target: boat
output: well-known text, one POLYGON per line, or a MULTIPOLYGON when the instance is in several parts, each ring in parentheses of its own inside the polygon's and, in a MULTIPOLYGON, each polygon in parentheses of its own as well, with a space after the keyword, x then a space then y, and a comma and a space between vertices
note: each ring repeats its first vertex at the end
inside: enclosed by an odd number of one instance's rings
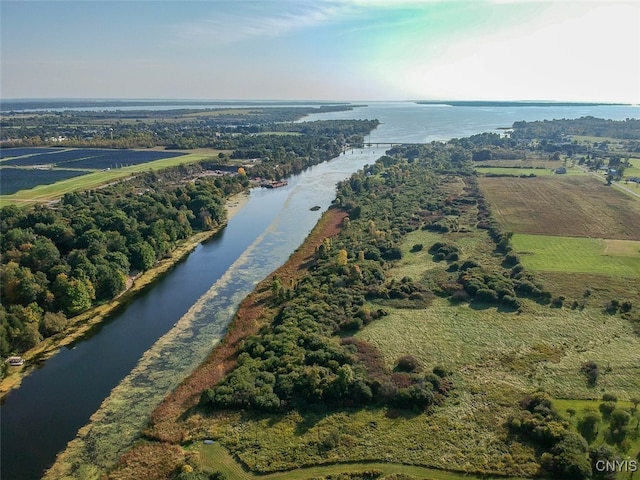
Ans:
POLYGON ((11 366, 20 366, 24 364, 24 360, 22 357, 18 356, 12 356, 8 358, 7 361, 11 366))
POLYGON ((271 181, 273 182, 266 183, 264 186, 267 188, 277 188, 286 186, 289 183, 286 181, 271 181))

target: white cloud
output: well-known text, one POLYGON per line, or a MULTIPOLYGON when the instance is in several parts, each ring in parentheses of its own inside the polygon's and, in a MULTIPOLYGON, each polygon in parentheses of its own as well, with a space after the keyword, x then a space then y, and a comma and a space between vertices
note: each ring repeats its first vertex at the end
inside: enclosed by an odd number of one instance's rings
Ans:
POLYGON ((256 8, 256 4, 242 8, 217 12, 204 19, 193 22, 177 25, 173 29, 178 38, 192 42, 199 42, 211 45, 221 45, 263 38, 275 38, 289 35, 299 31, 310 29, 333 22, 347 14, 350 9, 339 4, 329 3, 323 3, 265 2, 256 8))

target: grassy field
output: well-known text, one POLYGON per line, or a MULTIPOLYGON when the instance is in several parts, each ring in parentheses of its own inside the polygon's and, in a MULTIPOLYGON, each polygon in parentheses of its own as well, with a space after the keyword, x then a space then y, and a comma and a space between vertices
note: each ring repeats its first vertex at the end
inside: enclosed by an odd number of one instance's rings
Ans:
POLYGON ((631 166, 626 168, 624 172, 624 177, 640 177, 640 158, 631 158, 630 157, 629 162, 631 166))
MULTIPOLYGON (((521 313, 500 311, 494 306, 452 305, 446 299, 435 298, 426 309, 403 309, 384 305, 390 315, 372 322, 356 336, 373 344, 381 351, 390 369, 402 355, 414 355, 426 370, 440 364, 452 371, 456 390, 445 406, 435 408, 427 415, 395 412, 389 409, 376 408, 353 411, 255 416, 238 413, 217 415, 215 419, 197 413, 190 418, 192 440, 209 436, 220 439, 233 455, 253 471, 266 473, 290 469, 296 466, 348 461, 350 468, 364 467, 369 459, 386 460, 383 465, 394 468, 404 465, 405 471, 420 478, 442 478, 426 470, 409 470, 408 465, 419 465, 451 470, 531 476, 537 472, 533 449, 508 439, 506 420, 518 411, 518 402, 527 393, 541 387, 557 398, 598 399, 604 391, 616 395, 622 400, 628 400, 640 391, 640 366, 637 362, 640 340, 632 331, 630 323, 620 317, 607 315, 595 303, 581 310, 559 309, 524 300, 521 313), (603 370, 596 388, 589 387, 580 367, 587 360, 595 361, 603 370), (337 439, 328 451, 320 446, 327 437, 337 439)), ((409 276, 427 283, 447 274, 447 262, 435 262, 427 250, 437 240, 459 245, 462 258, 472 258, 487 266, 499 267, 501 259, 485 231, 470 230, 443 234, 419 230, 409 233, 402 245, 403 258, 390 273, 395 278, 409 276), (423 251, 411 253, 414 244, 423 244, 423 251)), ((204 455, 202 463, 209 468, 235 474, 229 478, 252 478, 228 457, 204 455)), ((270 473, 268 478, 302 478, 345 471, 339 464, 284 473, 270 473)), ((619 253, 633 253, 635 242, 609 242, 609 248, 619 253)), ((447 187, 454 191, 459 187, 452 183, 447 187)), ((623 281, 614 287, 625 289, 623 281)))
POLYGON ((385 476, 395 474, 409 475, 413 478, 423 480, 456 480, 480 478, 484 480, 500 479, 505 480, 516 479, 516 477, 495 477, 487 476, 477 477, 472 475, 445 471, 412 465, 388 463, 370 462, 350 463, 346 464, 342 463, 303 468, 263 475, 256 475, 244 469, 219 442, 209 445, 197 444, 194 448, 198 455, 202 468, 208 471, 219 471, 226 475, 228 479, 247 480, 261 479, 268 480, 296 480, 323 477, 330 475, 350 474, 375 470, 385 476))
POLYGON ((193 437, 194 441, 209 437, 219 439, 234 457, 253 471, 263 474, 298 468, 304 466, 374 461, 389 464, 393 467, 414 465, 458 472, 491 474, 497 472, 526 477, 532 476, 538 467, 531 461, 532 452, 529 448, 507 446, 497 424, 506 421, 511 410, 500 405, 489 408, 486 397, 461 392, 461 399, 444 409, 436 409, 429 415, 381 409, 344 410, 339 412, 307 413, 303 416, 294 411, 288 414, 264 416, 244 416, 240 413, 219 417, 213 430, 201 429, 199 438, 193 437))
POLYGON ((512 239, 512 243, 514 250, 520 257, 525 268, 535 271, 570 272, 588 273, 615 276, 640 278, 640 241, 618 240, 609 240, 594 238, 515 234, 512 239))
POLYGON ((474 162, 474 166, 481 168, 485 167, 511 167, 524 168, 541 169, 554 170, 562 166, 570 167, 571 162, 570 160, 566 166, 563 161, 555 160, 550 160, 547 155, 543 157, 531 156, 526 158, 513 160, 507 159, 495 159, 479 162, 474 162))
MULTIPOLYGON (((475 168, 478 173, 485 175, 489 174, 500 175, 510 175, 514 176, 529 175, 541 176, 554 175, 555 173, 551 170, 547 169, 527 168, 514 168, 504 167, 482 166, 477 166, 476 164, 475 168)), ((580 173, 578 170, 576 173, 580 173)), ((570 170, 569 172, 574 172, 570 170)))
POLYGON ((142 164, 105 171, 100 171, 61 181, 48 185, 41 185, 28 190, 23 190, 10 195, 0 195, 0 207, 13 204, 20 205, 47 202, 53 201, 65 194, 74 191, 92 189, 113 182, 121 180, 138 173, 161 169, 183 164, 194 163, 209 158, 215 157, 220 151, 213 151, 205 153, 192 153, 177 157, 159 160, 142 164))
POLYGON ((419 359, 426 368, 441 364, 457 373, 457 384, 471 391, 487 390, 521 392, 541 387, 558 397, 569 398, 596 398, 601 393, 589 387, 580 371, 583 361, 594 360, 599 364, 611 366, 611 372, 602 378, 598 387, 628 399, 640 390, 640 367, 637 363, 637 353, 640 349, 640 339, 632 334, 630 323, 617 317, 607 315, 594 308, 585 310, 555 309, 528 302, 522 314, 499 313, 495 307, 475 308, 467 305, 451 306, 443 299, 437 299, 430 308, 423 310, 389 309, 389 316, 369 325, 357 336, 374 344, 382 351, 389 366, 393 366, 400 356, 410 354, 419 359))
POLYGON ((635 198, 628 196, 590 176, 550 176, 527 179, 515 178, 499 178, 481 177, 478 182, 491 207, 494 217, 508 231, 525 234, 575 236, 584 237, 629 240, 640 240, 640 202, 635 198))

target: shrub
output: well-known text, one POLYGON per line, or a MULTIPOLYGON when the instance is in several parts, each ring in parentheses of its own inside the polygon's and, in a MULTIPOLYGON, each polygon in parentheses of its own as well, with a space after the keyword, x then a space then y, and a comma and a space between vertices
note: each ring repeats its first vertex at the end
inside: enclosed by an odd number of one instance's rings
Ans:
POLYGON ((421 368, 421 366, 417 359, 411 355, 404 355, 398 359, 396 366, 396 370, 404 372, 413 373, 418 372, 421 368))
POLYGON ((608 418, 616 408, 616 404, 613 402, 604 402, 599 405, 599 409, 603 416, 608 418))
POLYGON ((493 290, 485 288, 480 288, 482 289, 477 290, 475 297, 479 302, 493 303, 498 300, 498 294, 493 290))
POLYGON ((504 264, 508 266, 514 266, 518 264, 520 260, 517 254, 511 252, 504 256, 504 264))
POLYGON ((586 376, 588 385, 593 388, 597 383, 599 375, 599 369, 597 365, 594 361, 587 361, 582 364, 581 369, 582 373, 586 376))

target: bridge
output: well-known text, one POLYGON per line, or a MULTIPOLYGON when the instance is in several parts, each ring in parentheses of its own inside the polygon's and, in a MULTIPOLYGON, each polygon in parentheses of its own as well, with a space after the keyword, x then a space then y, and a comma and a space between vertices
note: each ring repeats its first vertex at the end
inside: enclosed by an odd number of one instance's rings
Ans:
POLYGON ((401 142, 364 142, 363 147, 357 146, 359 147, 349 146, 344 149, 354 149, 366 147, 370 148, 371 147, 386 147, 391 148, 395 146, 412 146, 427 145, 433 142, 413 142, 409 143, 401 142))

